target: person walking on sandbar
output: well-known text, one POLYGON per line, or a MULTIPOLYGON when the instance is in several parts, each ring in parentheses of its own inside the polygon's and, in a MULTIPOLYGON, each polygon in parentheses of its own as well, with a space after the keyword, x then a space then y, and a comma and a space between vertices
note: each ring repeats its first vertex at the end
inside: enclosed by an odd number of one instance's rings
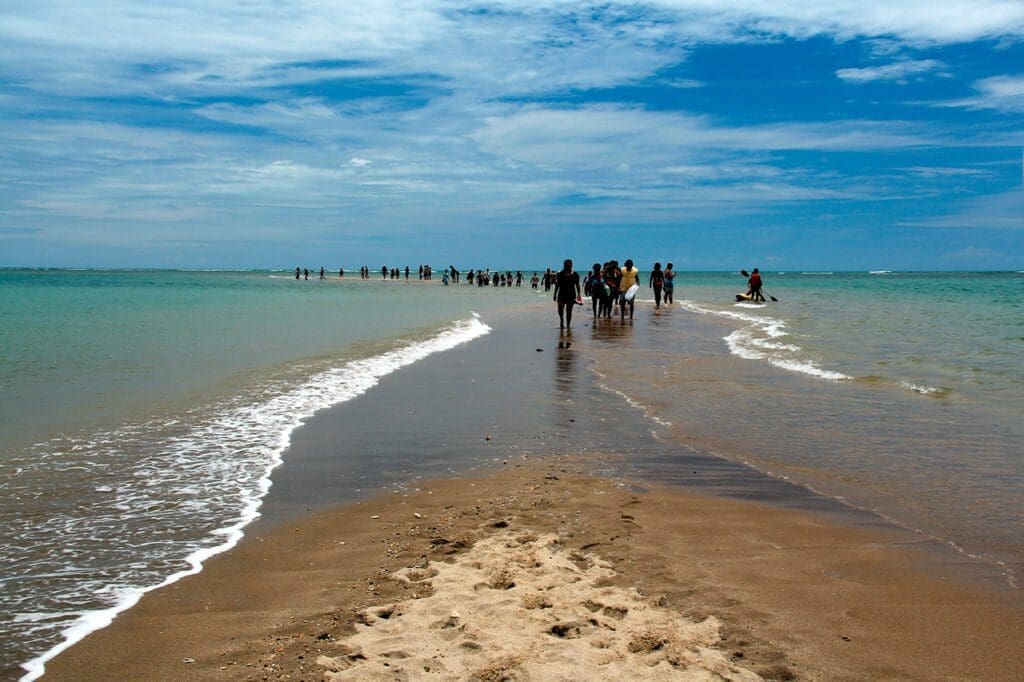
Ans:
POLYGON ((653 289, 655 298, 656 308, 660 308, 663 288, 665 284, 665 277, 664 273, 661 269, 661 262, 656 262, 653 269, 650 274, 649 281, 649 287, 653 289))
POLYGON ((626 304, 628 303, 630 319, 632 320, 634 316, 635 295, 626 300, 626 292, 637 282, 639 271, 635 268, 631 259, 627 259, 624 264, 625 267, 621 271, 621 279, 619 289, 621 293, 620 303, 620 319, 624 320, 626 304))
POLYGON ((573 263, 571 259, 566 259, 562 270, 554 275, 554 294, 552 299, 556 301, 560 324, 560 328, 570 328, 574 305, 581 297, 580 280, 579 275, 573 269, 573 263))

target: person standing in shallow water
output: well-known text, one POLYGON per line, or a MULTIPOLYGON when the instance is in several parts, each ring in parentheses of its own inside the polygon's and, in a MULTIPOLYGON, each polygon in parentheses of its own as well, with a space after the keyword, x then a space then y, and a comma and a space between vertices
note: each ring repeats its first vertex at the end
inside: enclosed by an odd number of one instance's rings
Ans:
POLYGON ((571 259, 566 259, 562 270, 554 275, 554 294, 552 299, 556 301, 560 324, 560 328, 567 328, 571 326, 572 313, 577 300, 581 298, 580 281, 579 275, 572 268, 573 264, 571 259))
POLYGON ((666 266, 664 274, 664 295, 666 305, 670 305, 673 303, 674 281, 676 275, 673 269, 673 265, 670 261, 666 266))
POLYGON ((612 313, 613 304, 619 299, 619 289, 621 278, 621 271, 618 267, 618 262, 612 259, 605 267, 604 281, 609 288, 609 293, 605 298, 604 303, 605 317, 609 320, 612 313))
POLYGON ((662 296, 662 291, 665 283, 664 272, 662 271, 660 262, 656 262, 650 274, 649 281, 649 287, 653 289, 655 298, 656 308, 660 308, 662 296))
POLYGON ((635 296, 627 301, 625 298, 625 294, 630 287, 637 283, 639 271, 635 268, 631 259, 627 259, 621 272, 621 278, 619 286, 620 293, 620 319, 624 320, 625 316, 625 309, 628 304, 629 309, 630 319, 632 320, 634 316, 634 312, 635 296))
POLYGON ((602 271, 602 267, 600 263, 595 263, 588 278, 589 291, 592 301, 592 309, 594 317, 598 318, 604 310, 604 299, 606 292, 602 271))
POLYGON ((759 302, 764 302, 766 301, 762 292, 763 282, 758 268, 754 268, 748 281, 748 293, 750 296, 752 301, 759 302))

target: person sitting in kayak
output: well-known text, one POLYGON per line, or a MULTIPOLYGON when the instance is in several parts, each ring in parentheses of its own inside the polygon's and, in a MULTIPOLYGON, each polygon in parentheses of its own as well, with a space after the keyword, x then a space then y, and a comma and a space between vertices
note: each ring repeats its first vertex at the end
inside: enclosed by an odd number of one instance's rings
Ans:
POLYGON ((756 301, 765 302, 766 300, 761 292, 762 286, 762 280, 758 268, 754 268, 748 281, 748 293, 751 301, 756 301))

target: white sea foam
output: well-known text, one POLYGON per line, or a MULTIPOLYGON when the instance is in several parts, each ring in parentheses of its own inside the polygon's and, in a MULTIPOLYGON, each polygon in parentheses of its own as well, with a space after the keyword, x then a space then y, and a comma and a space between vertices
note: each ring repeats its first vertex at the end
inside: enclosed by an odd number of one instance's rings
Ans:
POLYGON ((924 385, 920 385, 907 381, 902 381, 900 385, 905 389, 924 395, 936 396, 945 393, 945 389, 924 385))
MULTIPOLYGON (((728 309, 714 309, 699 305, 689 300, 682 300, 679 305, 691 311, 723 317, 743 322, 744 326, 732 332, 724 338, 730 353, 745 359, 765 361, 776 367, 830 381, 848 380, 852 377, 840 372, 821 368, 808 354, 803 348, 795 344, 776 341, 790 336, 784 321, 770 316, 737 311, 735 305, 728 309)), ((762 310, 764 306, 750 306, 762 310)))
MULTIPOLYGON (((184 419, 173 418, 96 435, 87 442, 68 444, 62 452, 85 449, 90 469, 119 468, 122 482, 126 474, 138 480, 138 484, 102 485, 103 503, 77 515, 56 515, 43 529, 25 528, 25 533, 62 533, 51 537, 78 537, 84 547, 111 531, 141 519, 178 531, 185 516, 210 528, 203 536, 160 541, 145 523, 115 551, 151 550, 149 556, 165 565, 175 562, 184 567, 165 576, 129 568, 142 566, 136 554, 122 560, 130 564, 111 566, 108 575, 75 583, 74 591, 61 597, 101 596, 108 607, 44 613, 31 608, 32 599, 16 599, 14 603, 27 607, 13 617, 18 622, 37 623, 51 633, 57 623, 72 621, 59 632, 61 642, 24 664, 22 682, 42 677, 47 662, 93 632, 110 624, 116 615, 134 606, 144 594, 201 571, 206 560, 235 546, 243 536, 243 529, 259 515, 259 509, 271 483, 270 473, 281 463, 293 431, 316 412, 359 396, 377 384, 381 378, 430 355, 451 349, 491 331, 475 312, 472 319, 461 321, 432 337, 372 357, 350 361, 315 373, 307 380, 285 390, 271 385, 264 387, 262 400, 245 400, 184 419), (137 452, 124 452, 152 439, 152 432, 168 432, 166 437, 137 452)), ((44 453, 39 453, 38 468, 52 465, 44 453)), ((76 559, 62 559, 64 568, 76 559)))
POLYGON ((617 395, 625 400, 629 405, 638 410, 646 417, 650 420, 662 426, 671 427, 672 423, 657 416, 654 411, 628 394, 605 383, 607 376, 591 366, 590 371, 603 381, 597 385, 601 388, 617 395))

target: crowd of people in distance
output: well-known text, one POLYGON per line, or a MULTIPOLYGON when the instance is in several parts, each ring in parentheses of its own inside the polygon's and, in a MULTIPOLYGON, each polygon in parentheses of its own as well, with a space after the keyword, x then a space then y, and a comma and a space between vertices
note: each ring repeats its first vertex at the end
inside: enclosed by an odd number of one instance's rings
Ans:
MULTIPOLYGON (((639 272, 631 259, 627 259, 621 268, 616 260, 593 264, 582 283, 579 274, 573 270, 573 261, 567 258, 561 271, 552 274, 550 270, 544 275, 545 289, 554 288, 553 298, 556 303, 560 324, 563 328, 571 326, 574 305, 583 305, 583 296, 590 297, 594 319, 610 318, 614 307, 618 308, 620 319, 624 321, 628 308, 629 319, 633 320, 635 309, 635 294, 640 285, 639 272)), ((660 308, 663 300, 667 305, 673 302, 675 273, 672 263, 668 263, 663 271, 661 263, 657 261, 651 270, 648 280, 648 287, 654 290, 655 308, 660 308)))
MULTIPOLYGON (((472 285, 475 283, 478 287, 492 286, 497 287, 522 287, 524 280, 524 276, 522 271, 496 271, 492 272, 489 268, 479 270, 469 270, 466 278, 467 284, 472 285)), ((530 281, 533 289, 536 289, 539 279, 535 272, 530 281)))
MULTIPOLYGON (((568 327, 571 323, 574 305, 583 305, 583 296, 590 297, 594 319, 610 318, 616 308, 621 320, 625 320, 628 311, 629 319, 633 320, 636 288, 640 285, 639 272, 631 259, 627 259, 621 268, 617 260, 595 263, 583 279, 573 269, 572 260, 565 260, 562 270, 555 272, 548 268, 540 277, 535 271, 528 281, 532 290, 538 290, 541 285, 546 293, 554 290, 553 298, 556 303, 561 327, 568 327)), ((522 287, 525 278, 522 271, 487 269, 469 269, 465 277, 466 284, 481 287, 522 287)), ((673 303, 676 273, 670 261, 663 269, 660 262, 655 262, 649 274, 647 285, 653 292, 656 309, 673 303)), ((754 268, 748 279, 747 301, 766 302, 762 289, 763 283, 758 269, 754 268)), ((410 279, 411 270, 407 265, 403 269, 384 266, 379 270, 384 280, 410 279)), ((442 270, 442 285, 446 285, 462 282, 462 273, 452 265, 442 270)), ((417 275, 419 280, 433 280, 433 270, 430 265, 419 265, 417 275)), ((295 279, 309 279, 309 270, 295 267, 295 279)), ((371 279, 370 267, 364 266, 359 269, 361 279, 371 279)), ((321 280, 326 279, 326 270, 321 266, 319 276, 321 280)), ((344 277, 345 272, 342 267, 338 272, 339 277, 344 277)), ((741 274, 749 276, 744 269, 741 274)))

